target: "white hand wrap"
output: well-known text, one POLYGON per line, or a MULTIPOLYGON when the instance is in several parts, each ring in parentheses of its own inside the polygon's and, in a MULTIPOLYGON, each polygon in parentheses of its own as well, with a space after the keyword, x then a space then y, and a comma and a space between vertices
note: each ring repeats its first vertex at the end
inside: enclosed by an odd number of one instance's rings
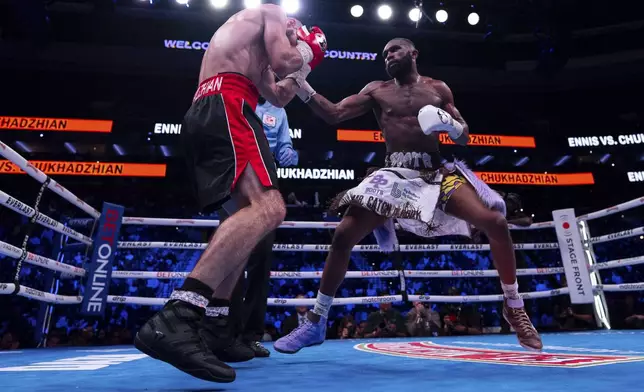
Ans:
POLYGON ((458 139, 463 133, 463 125, 453 119, 451 115, 443 110, 432 105, 428 105, 419 110, 418 119, 419 123, 424 134, 428 135, 440 131, 446 131, 452 140, 458 139))
POLYGON ((298 39, 296 47, 300 54, 303 60, 303 64, 306 65, 310 63, 313 59, 314 58, 314 54, 312 49, 306 42, 299 40, 298 39))
POLYGON ((305 103, 308 103, 311 98, 315 95, 316 95, 316 91, 310 86, 306 80, 305 79, 301 85, 300 83, 300 87, 296 92, 297 96, 305 103))
POLYGON ((286 76, 286 78, 290 78, 294 80, 298 85, 301 88, 306 81, 307 76, 308 76, 311 71, 311 67, 307 64, 304 64, 301 69, 286 76))

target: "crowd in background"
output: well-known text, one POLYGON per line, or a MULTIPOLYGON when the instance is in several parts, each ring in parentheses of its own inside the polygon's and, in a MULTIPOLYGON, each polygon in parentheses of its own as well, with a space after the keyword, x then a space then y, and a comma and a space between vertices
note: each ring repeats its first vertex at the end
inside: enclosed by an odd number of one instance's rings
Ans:
MULTIPOLYGON (((501 302, 489 302, 465 304, 419 303, 403 303, 335 306, 330 313, 327 339, 338 339, 416 336, 435 336, 509 332, 501 314, 501 302)), ((131 344, 134 333, 159 307, 109 304, 103 318, 83 317, 76 306, 54 305, 46 347, 71 346, 131 344)), ((459 252, 392 253, 352 253, 349 270, 489 270, 494 268, 489 252, 459 252)), ((41 343, 36 337, 37 321, 42 315, 44 304, 16 296, 0 296, 0 350, 34 347, 41 343)), ((571 305, 567 294, 548 298, 526 301, 526 308, 535 326, 542 331, 596 329, 591 307, 571 305)), ((199 257, 200 251, 168 249, 119 250, 114 261, 114 270, 159 271, 191 271, 199 257)), ((407 294, 460 295, 499 294, 501 289, 497 278, 453 278, 418 279, 407 278, 407 294)), ((181 227, 122 226, 121 241, 151 241, 206 242, 213 231, 181 227)), ((644 298, 640 292, 606 293, 613 328, 644 328, 644 298)), ((182 280, 112 279, 109 292, 114 295, 167 298, 182 280)), ((79 295, 82 280, 57 275, 58 283, 53 285, 46 269, 23 263, 20 275, 21 284, 45 291, 49 288, 62 295, 79 295)), ((399 279, 364 278, 344 280, 337 297, 356 297, 400 294, 399 279)), ((268 306, 264 341, 272 341, 294 329, 308 308, 268 306)), ((277 251, 273 255, 273 271, 321 271, 326 253, 277 251)), ((319 279, 271 279, 269 298, 315 298, 319 279)), ((289 204, 287 220, 337 221, 340 217, 327 214, 316 195, 312 194, 309 201, 287 194, 289 204)), ((643 240, 638 236, 594 245, 597 262, 642 255, 643 240)), ((11 211, 0 209, 0 240, 20 247, 26 233, 27 219, 11 211)), ((329 244, 333 233, 329 230, 278 230, 276 244, 329 244)), ((517 268, 541 268, 561 266, 559 251, 555 250, 517 251, 517 268)), ((37 226, 31 233, 27 247, 30 252, 54 258, 61 245, 53 231, 37 226)), ((520 291, 546 291, 566 286, 565 275, 519 276, 520 291)), ((644 266, 628 266, 601 271, 602 283, 609 284, 644 282, 644 266)), ((643 221, 616 215, 590 224, 597 229, 592 235, 601 235, 643 225, 643 221)), ((513 231, 514 242, 556 242, 555 230, 513 231)), ((78 246, 62 247, 62 262, 83 267, 87 261, 86 249, 78 246)), ((460 238, 423 239, 401 232, 400 243, 458 243, 477 241, 460 238)), ((13 282, 16 265, 15 260, 0 255, 0 282, 13 282)), ((74 217, 66 215, 58 203, 45 201, 42 212, 61 221, 74 217)), ((158 204, 138 200, 137 210, 138 216, 159 216, 158 204)), ((163 207, 167 216, 182 216, 182 204, 173 203, 173 208, 163 207)), ((80 232, 89 234, 89 228, 79 228, 80 232)), ((374 238, 367 238, 364 243, 375 243, 374 238)))

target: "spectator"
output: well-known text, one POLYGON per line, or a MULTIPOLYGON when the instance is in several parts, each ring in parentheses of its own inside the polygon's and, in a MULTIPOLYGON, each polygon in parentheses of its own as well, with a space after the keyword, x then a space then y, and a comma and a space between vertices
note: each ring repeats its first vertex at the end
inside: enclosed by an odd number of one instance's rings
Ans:
POLYGON ((412 308, 407 315, 407 331, 410 336, 439 336, 441 329, 440 315, 436 312, 428 308, 421 302, 414 302, 412 308))
POLYGON ((380 303, 378 311, 369 314, 365 331, 365 338, 406 337, 404 320, 400 312, 392 308, 392 303, 380 303))
MULTIPOLYGON (((302 323, 306 317, 306 315, 309 310, 309 308, 305 306, 299 306, 295 307, 296 313, 292 314, 285 319, 283 323, 282 334, 285 335, 290 333, 302 323)), ((296 296, 297 299, 302 299, 307 298, 301 294, 296 296)))
POLYGON ((0 350, 16 350, 20 347, 20 343, 17 338, 14 338, 14 334, 10 332, 5 332, 2 336, 1 340, 0 341, 0 350))
MULTIPOLYGON (((447 304, 444 308, 443 323, 444 323, 443 330, 444 334, 449 336, 454 335, 478 335, 482 333, 481 315, 472 304, 447 304)), ((458 295, 460 294, 456 288, 452 287, 449 291, 449 295, 458 295)))

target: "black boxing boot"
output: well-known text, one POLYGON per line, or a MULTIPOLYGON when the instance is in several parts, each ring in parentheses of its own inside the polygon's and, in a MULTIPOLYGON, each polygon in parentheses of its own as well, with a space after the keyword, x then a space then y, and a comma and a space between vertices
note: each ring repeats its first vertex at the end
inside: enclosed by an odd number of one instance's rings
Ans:
POLYGON ((259 341, 246 341, 245 343, 247 344, 254 353, 256 357, 261 358, 265 358, 270 356, 270 351, 263 346, 259 341))
POLYGON ((136 335, 134 344, 137 349, 153 358, 163 361, 192 376, 207 381, 222 383, 228 383, 234 381, 236 377, 235 370, 217 358, 208 346, 209 333, 203 324, 204 314, 203 308, 179 300, 175 300, 167 303, 162 310, 152 317, 141 329, 136 335))
POLYGON ((244 346, 240 341, 235 338, 235 334, 228 315, 229 311, 229 301, 226 300, 212 299, 206 309, 206 315, 203 324, 207 332, 207 344, 214 354, 222 361, 232 363, 249 361, 255 357, 254 352, 249 348, 244 346))

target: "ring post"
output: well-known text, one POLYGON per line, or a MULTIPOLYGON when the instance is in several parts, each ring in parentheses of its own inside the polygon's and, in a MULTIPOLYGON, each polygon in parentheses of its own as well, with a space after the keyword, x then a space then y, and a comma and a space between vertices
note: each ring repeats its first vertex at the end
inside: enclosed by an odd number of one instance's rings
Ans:
POLYGON ((587 254, 582 243, 581 232, 581 225, 577 221, 574 209, 553 210, 552 214, 568 288, 571 302, 573 304, 585 304, 592 303, 594 310, 596 321, 600 327, 600 321, 610 328, 607 318, 606 307, 605 301, 603 297, 595 296, 593 281, 590 270, 591 264, 587 258, 587 254))

